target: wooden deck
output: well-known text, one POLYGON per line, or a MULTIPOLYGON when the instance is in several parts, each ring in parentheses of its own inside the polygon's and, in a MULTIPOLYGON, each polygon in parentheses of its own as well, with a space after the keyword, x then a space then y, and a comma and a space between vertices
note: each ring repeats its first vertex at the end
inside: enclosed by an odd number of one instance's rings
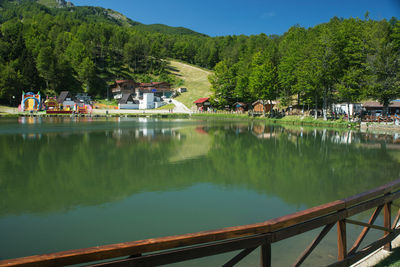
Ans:
POLYGON ((400 197, 400 179, 391 183, 355 196, 325 204, 278 218, 259 223, 201 232, 129 242, 28 257, 0 261, 0 266, 56 266, 88 263, 96 261, 105 261, 93 266, 103 266, 107 265, 116 266, 154 266, 173 263, 235 251, 240 252, 225 264, 220 264, 224 266, 233 266, 257 248, 261 250, 260 266, 271 266, 271 244, 322 227, 321 232, 297 259, 293 266, 300 266, 332 228, 336 225, 337 233, 338 259, 330 266, 348 266, 358 261, 372 252, 384 246, 385 250, 391 250, 391 241, 400 234, 400 228, 396 227, 400 217, 400 209, 392 222, 391 210, 396 207, 391 203, 400 197), (352 245, 348 246, 346 231, 347 223, 362 226, 360 235, 352 245), (371 228, 383 231, 381 238, 360 249, 361 244, 371 228), (372 214, 368 222, 356 221, 348 218, 368 210, 372 210, 372 214), (383 210, 384 222, 382 226, 373 224, 383 210), (125 259, 112 260, 121 257, 125 259))

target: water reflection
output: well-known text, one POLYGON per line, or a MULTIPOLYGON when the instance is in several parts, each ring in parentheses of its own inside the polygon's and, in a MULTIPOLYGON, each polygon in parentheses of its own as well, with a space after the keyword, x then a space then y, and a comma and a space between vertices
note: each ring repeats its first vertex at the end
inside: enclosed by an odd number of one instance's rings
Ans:
POLYGON ((179 190, 198 184, 208 183, 225 188, 247 189, 257 193, 276 197, 291 205, 309 207, 353 195, 396 179, 400 172, 400 141, 398 135, 384 135, 325 129, 283 127, 265 124, 247 123, 196 122, 182 123, 144 119, 114 119, 106 121, 76 120, 75 118, 42 120, 28 118, 18 120, 19 125, 29 125, 29 127, 19 127, 13 124, 15 134, 9 133, 0 135, 0 216, 15 214, 61 212, 80 206, 88 206, 116 201, 141 192, 159 192, 179 190))

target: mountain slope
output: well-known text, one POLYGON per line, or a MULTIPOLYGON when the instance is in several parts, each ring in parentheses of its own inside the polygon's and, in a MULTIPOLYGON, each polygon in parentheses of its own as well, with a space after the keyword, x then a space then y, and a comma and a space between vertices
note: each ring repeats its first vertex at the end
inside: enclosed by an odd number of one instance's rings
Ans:
POLYGON ((176 99, 184 104, 189 108, 191 108, 194 106, 193 102, 199 98, 211 96, 211 85, 208 80, 208 76, 213 72, 202 69, 198 67, 177 61, 171 60, 170 63, 171 70, 170 71, 180 79, 184 80, 184 85, 180 86, 187 88, 187 92, 183 93, 179 96, 176 99))
POLYGON ((132 27, 139 31, 152 32, 156 32, 166 34, 188 35, 203 36, 208 36, 194 31, 187 28, 181 27, 174 27, 162 24, 144 24, 135 21, 118 12, 113 10, 100 7, 88 6, 75 6, 72 2, 64 0, 31 0, 46 6, 50 8, 64 8, 67 12, 73 12, 82 13, 84 16, 97 17, 100 19, 105 20, 123 26, 128 27, 132 27))
POLYGON ((38 3, 46 6, 52 8, 62 8, 71 7, 75 6, 69 1, 61 0, 37 0, 38 3))
POLYGON ((175 27, 169 26, 162 24, 147 24, 149 25, 143 24, 139 24, 134 26, 135 29, 139 30, 169 34, 192 35, 198 36, 202 36, 206 37, 207 35, 200 33, 194 31, 187 28, 181 27, 175 27))

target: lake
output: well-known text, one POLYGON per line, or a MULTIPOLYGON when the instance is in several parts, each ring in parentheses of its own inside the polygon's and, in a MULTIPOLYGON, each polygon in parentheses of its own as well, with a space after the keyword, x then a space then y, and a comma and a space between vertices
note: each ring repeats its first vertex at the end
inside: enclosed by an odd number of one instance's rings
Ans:
MULTIPOLYGON (((271 125, 260 123, 213 120, 161 120, 145 118, 25 118, 0 119, 0 259, 4 259, 166 236, 261 222, 332 201, 348 197, 379 186, 398 178, 400 173, 400 136, 357 132, 348 130, 319 129, 271 125)), ((318 234, 317 230, 272 245, 273 266, 291 265, 304 249, 318 234)), ((305 266, 328 264, 336 259, 336 227, 331 232, 305 262, 305 266)), ((175 266, 222 265, 236 254, 228 254, 182 263, 175 266)), ((241 262, 238 266, 258 265, 259 255, 258 249, 241 262)), ((348 225, 348 248, 362 228, 348 225)), ((357 216, 361 220, 367 220, 372 212, 357 216)), ((382 234, 376 230, 371 232, 370 239, 382 234)), ((382 223, 379 217, 377 224, 382 223)))

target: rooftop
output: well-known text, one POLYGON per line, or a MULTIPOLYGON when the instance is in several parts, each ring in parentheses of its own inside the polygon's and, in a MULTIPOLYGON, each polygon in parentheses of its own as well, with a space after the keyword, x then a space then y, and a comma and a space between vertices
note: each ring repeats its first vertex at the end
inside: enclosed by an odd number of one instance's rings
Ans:
POLYGON ((197 104, 201 104, 208 101, 210 99, 207 97, 205 98, 200 98, 193 102, 193 103, 197 104))

